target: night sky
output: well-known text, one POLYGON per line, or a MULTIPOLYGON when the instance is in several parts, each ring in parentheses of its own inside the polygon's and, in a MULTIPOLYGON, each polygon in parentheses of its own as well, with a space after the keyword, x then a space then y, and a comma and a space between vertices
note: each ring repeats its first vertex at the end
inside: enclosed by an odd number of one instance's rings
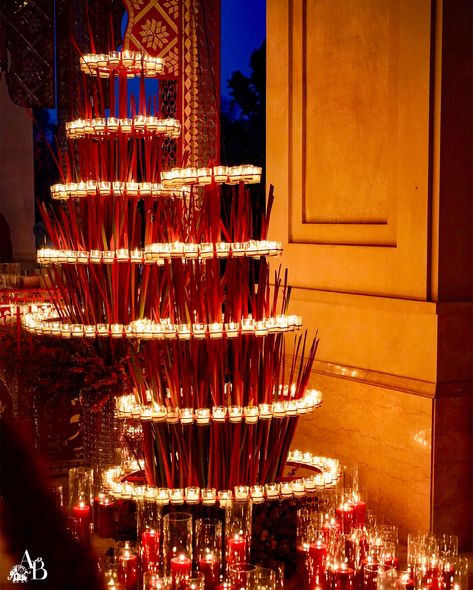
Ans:
POLYGON ((266 35, 266 0, 221 0, 221 92, 224 97, 228 97, 228 92, 226 88, 226 82, 234 70, 239 70, 245 74, 249 74, 249 61, 252 51, 260 46, 266 35))

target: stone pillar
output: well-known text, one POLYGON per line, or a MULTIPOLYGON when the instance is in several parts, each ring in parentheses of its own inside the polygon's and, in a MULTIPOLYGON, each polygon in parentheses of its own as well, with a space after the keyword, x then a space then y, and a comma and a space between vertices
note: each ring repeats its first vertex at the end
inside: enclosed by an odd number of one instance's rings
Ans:
POLYGON ((13 257, 15 261, 34 261, 36 258, 34 232, 34 199, 33 140, 32 121, 25 109, 14 104, 9 97, 4 77, 0 82, 0 210, 10 226, 13 249, 13 257))
POLYGON ((318 329, 321 342, 312 382, 324 391, 323 408, 300 421, 294 444, 302 449, 340 458, 343 463, 359 463, 369 502, 374 511, 400 526, 401 533, 430 528, 458 534, 463 548, 472 545, 472 340, 472 236, 471 3, 467 0, 448 2, 428 0, 347 0, 335 3, 325 0, 268 0, 267 83, 267 180, 275 185, 276 201, 271 236, 284 242, 283 264, 289 268, 293 289, 291 311, 301 314, 311 333, 318 329))

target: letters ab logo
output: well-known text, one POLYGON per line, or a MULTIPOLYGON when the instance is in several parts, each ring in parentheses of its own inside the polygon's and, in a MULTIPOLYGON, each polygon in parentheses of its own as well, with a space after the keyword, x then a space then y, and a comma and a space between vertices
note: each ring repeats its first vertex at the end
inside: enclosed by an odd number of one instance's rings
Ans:
POLYGON ((31 580, 40 581, 46 579, 48 574, 43 560, 41 557, 32 560, 27 549, 25 551, 20 564, 13 566, 8 576, 7 580, 16 583, 25 583, 31 580))

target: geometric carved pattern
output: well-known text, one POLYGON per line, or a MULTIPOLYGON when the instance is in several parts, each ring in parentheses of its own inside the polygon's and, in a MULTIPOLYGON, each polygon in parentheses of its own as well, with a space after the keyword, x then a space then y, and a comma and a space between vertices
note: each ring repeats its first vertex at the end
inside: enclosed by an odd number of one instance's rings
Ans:
POLYGON ((182 134, 179 141, 170 140, 163 151, 163 166, 168 167, 176 164, 176 159, 181 159, 183 165, 206 165, 210 162, 219 162, 219 43, 220 17, 218 0, 165 0, 124 0, 128 11, 128 24, 123 43, 125 49, 139 50, 165 59, 166 78, 177 81, 177 94, 170 100, 171 86, 164 84, 160 92, 160 112, 168 112, 171 102, 177 107, 174 115, 182 122, 182 134))
POLYGON ((10 96, 15 103, 22 107, 53 108, 55 103, 54 80, 54 0, 30 0, 26 2, 18 0, 8 0, 0 3, 0 25, 2 29, 0 36, 6 38, 6 44, 10 57, 11 62, 6 75, 6 79, 10 96))

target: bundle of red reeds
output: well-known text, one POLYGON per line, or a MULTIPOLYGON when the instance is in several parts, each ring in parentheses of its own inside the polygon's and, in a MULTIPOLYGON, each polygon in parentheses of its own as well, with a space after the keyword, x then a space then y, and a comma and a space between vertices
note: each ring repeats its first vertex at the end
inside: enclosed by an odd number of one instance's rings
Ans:
POLYGON ((306 390, 317 347, 316 340, 306 352, 306 336, 297 336, 291 369, 288 375, 284 371, 286 354, 283 335, 272 335, 260 339, 244 337, 233 340, 178 342, 143 342, 140 348, 132 348, 131 369, 136 391, 142 402, 151 407, 163 407, 177 413, 185 409, 191 412, 204 408, 228 408, 229 413, 222 422, 214 419, 203 425, 195 422, 188 423, 142 422, 146 432, 145 453, 148 465, 153 467, 151 478, 156 485, 179 488, 194 485, 227 489, 240 484, 249 485, 267 483, 281 476, 297 422, 297 416, 283 417, 268 416, 248 424, 242 414, 236 422, 230 414, 235 409, 256 408, 261 404, 301 400, 306 390))

